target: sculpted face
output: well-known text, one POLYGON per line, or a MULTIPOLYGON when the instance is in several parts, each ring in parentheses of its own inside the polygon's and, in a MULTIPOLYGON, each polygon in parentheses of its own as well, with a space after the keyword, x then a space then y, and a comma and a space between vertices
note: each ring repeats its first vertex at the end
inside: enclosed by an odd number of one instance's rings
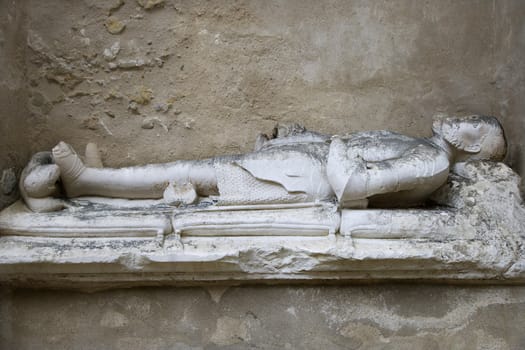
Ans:
POLYGON ((450 144, 460 151, 458 155, 458 161, 481 159, 497 161, 503 160, 506 152, 506 143, 503 130, 496 118, 484 116, 471 116, 467 117, 449 117, 435 122, 434 127, 434 131, 439 134, 450 144))

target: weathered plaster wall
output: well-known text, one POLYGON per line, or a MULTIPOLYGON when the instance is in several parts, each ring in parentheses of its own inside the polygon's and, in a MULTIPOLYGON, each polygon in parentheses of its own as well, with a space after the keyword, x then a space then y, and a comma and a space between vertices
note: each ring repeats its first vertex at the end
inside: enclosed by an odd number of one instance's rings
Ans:
POLYGON ((24 6, 14 1, 0 1, 0 121, 0 209, 14 201, 18 195, 16 177, 27 160, 30 154, 30 147, 28 143, 30 130, 27 109, 27 93, 25 75, 25 45, 26 35, 24 6))
POLYGON ((165 288, 120 290, 88 294, 68 292, 41 292, 22 290, 2 295, 0 349, 124 349, 179 350, 194 349, 385 349, 414 350, 425 349, 500 350, 525 348, 525 337, 523 333, 525 306, 525 287, 474 287, 391 285, 328 287, 253 287, 221 289, 187 288, 165 288))
POLYGON ((525 3, 518 1, 504 1, 502 2, 494 2, 494 11, 496 15, 493 21, 495 42, 494 51, 495 68, 493 81, 490 83, 496 87, 495 102, 492 113, 502 119, 509 141, 510 147, 507 162, 524 177, 525 173, 525 120, 525 62, 523 58, 525 51, 525 23, 523 19, 525 14, 525 3))
POLYGON ((89 141, 96 141, 102 149, 106 163, 114 166, 142 162, 201 157, 250 150, 257 132, 270 130, 277 121, 300 121, 310 128, 329 133, 385 128, 416 135, 428 135, 430 118, 437 113, 481 113, 501 116, 513 143, 511 158, 517 165, 523 130, 523 96, 525 28, 522 19, 525 14, 525 4, 520 1, 331 1, 141 1, 145 7, 134 0, 32 1, 28 3, 28 50, 30 106, 35 118, 35 148, 47 149, 62 139, 81 149, 89 141))
MULTIPOLYGON (((114 166, 249 151, 258 132, 271 130, 275 122, 300 121, 307 127, 329 133, 385 128, 413 135, 428 134, 430 117, 436 113, 480 113, 501 116, 511 144, 509 162, 524 175, 525 89, 525 3, 519 0, 485 1, 181 1, 167 0, 147 11, 135 1, 74 0, 18 1, 0 0, 0 60, 1 170, 22 165, 33 151, 50 149, 59 139, 72 143, 79 151, 89 140, 100 144, 106 164, 114 166)), ((71 348, 182 349, 218 348, 363 349, 524 349, 525 291, 523 287, 471 287, 396 285, 375 286, 291 287, 253 287, 211 291, 200 288, 119 290, 87 294, 58 291, 5 290, 0 296, 0 349, 67 349, 71 348)), ((140 0, 146 7, 155 0, 140 0)))

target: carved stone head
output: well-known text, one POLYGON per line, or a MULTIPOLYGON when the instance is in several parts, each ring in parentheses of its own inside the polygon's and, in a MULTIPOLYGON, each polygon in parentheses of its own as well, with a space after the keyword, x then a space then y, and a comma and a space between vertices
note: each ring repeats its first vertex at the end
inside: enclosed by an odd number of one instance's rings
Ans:
POLYGON ((496 117, 474 115, 465 117, 439 117, 435 118, 432 129, 435 134, 440 135, 443 139, 457 150, 457 161, 480 159, 498 161, 502 161, 506 153, 506 141, 503 129, 496 117))

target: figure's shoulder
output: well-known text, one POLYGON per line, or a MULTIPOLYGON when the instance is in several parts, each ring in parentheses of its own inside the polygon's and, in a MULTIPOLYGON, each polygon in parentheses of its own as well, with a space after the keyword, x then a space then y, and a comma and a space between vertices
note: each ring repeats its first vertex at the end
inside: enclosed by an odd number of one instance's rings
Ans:
POLYGON ((322 143, 329 142, 331 136, 308 130, 303 126, 296 123, 291 124, 277 124, 270 134, 259 134, 256 140, 255 151, 263 150, 267 150, 275 148, 282 148, 283 146, 303 144, 322 143))
POLYGON ((385 130, 374 130, 372 131, 365 131, 352 133, 341 136, 341 139, 347 142, 380 142, 385 143, 394 142, 413 143, 417 143, 420 139, 404 135, 396 132, 385 130))
POLYGON ((342 136, 337 138, 343 141, 348 149, 358 150, 358 153, 367 161, 377 162, 406 156, 410 152, 434 152, 434 148, 424 139, 420 138, 416 138, 400 134, 395 132, 382 130, 372 131, 359 132, 342 136))

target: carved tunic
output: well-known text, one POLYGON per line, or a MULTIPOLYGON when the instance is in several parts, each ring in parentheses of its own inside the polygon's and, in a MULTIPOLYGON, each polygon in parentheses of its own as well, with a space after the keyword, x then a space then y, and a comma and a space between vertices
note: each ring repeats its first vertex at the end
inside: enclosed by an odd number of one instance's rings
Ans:
POLYGON ((445 182, 450 166, 447 153, 427 140, 408 137, 396 133, 383 131, 372 131, 352 134, 344 137, 336 137, 331 141, 326 138, 312 142, 310 134, 307 141, 302 143, 298 137, 290 137, 288 144, 285 138, 264 146, 256 152, 215 162, 221 203, 226 204, 310 202, 332 200, 337 196, 343 207, 355 205, 356 201, 368 199, 371 206, 401 206, 412 205, 421 201, 445 182))

